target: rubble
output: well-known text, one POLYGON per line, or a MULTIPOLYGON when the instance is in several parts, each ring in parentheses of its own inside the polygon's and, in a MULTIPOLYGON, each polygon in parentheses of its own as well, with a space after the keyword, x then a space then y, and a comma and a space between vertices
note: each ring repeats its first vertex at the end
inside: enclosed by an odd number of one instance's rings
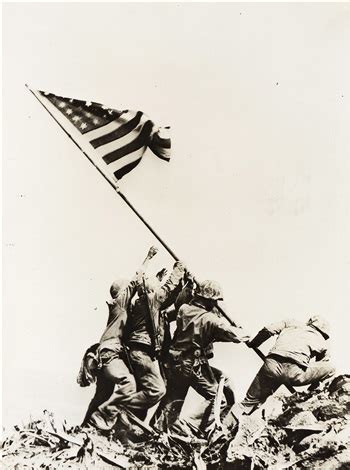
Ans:
POLYGON ((340 376, 333 380, 331 384, 322 390, 308 391, 294 394, 288 397, 282 398, 282 413, 278 416, 267 420, 260 434, 254 437, 254 425, 261 419, 258 411, 251 416, 246 416, 242 420, 237 434, 230 444, 225 457, 225 462, 222 458, 222 468, 263 470, 295 469, 350 469, 350 393, 349 388, 350 376, 340 376))
POLYGON ((147 426, 133 426, 132 440, 122 443, 116 438, 120 435, 124 435, 124 431, 112 433, 108 436, 103 436, 93 429, 82 428, 78 426, 68 427, 66 423, 60 426, 56 423, 52 414, 48 420, 46 410, 42 418, 30 421, 27 425, 15 426, 13 432, 4 439, 1 445, 2 468, 19 470, 26 469, 41 469, 48 470, 73 469, 84 470, 92 468, 100 470, 115 468, 134 470, 140 469, 153 470, 160 468, 175 470, 196 468, 201 469, 202 461, 200 455, 198 442, 204 443, 193 436, 189 439, 184 436, 174 437, 147 432, 147 426))
POLYGON ((40 419, 32 420, 25 426, 18 426, 2 441, 2 468, 19 470, 39 469, 48 470, 73 469, 84 470, 92 468, 101 469, 155 470, 160 469, 183 470, 246 470, 318 469, 337 470, 350 469, 350 376, 343 375, 336 378, 323 389, 296 393, 290 396, 279 396, 281 413, 263 417, 259 411, 243 418, 234 436, 215 442, 211 448, 198 430, 191 423, 180 422, 173 434, 160 434, 152 431, 150 427, 133 424, 134 440, 118 439, 126 434, 115 432, 108 436, 101 436, 94 430, 68 426, 64 421, 60 426, 46 410, 40 419))

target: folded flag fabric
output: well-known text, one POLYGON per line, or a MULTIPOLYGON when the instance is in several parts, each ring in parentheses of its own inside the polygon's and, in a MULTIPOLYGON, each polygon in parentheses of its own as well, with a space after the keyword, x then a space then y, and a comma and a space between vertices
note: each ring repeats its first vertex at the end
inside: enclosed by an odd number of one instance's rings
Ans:
POLYGON ((98 103, 62 97, 47 92, 39 91, 35 95, 44 103, 46 99, 59 110, 62 114, 80 133, 92 146, 94 158, 94 162, 102 171, 110 173, 118 180, 135 168, 140 162, 148 146, 155 155, 164 160, 169 161, 171 149, 170 131, 169 127, 157 127, 149 117, 141 111, 119 110, 112 109, 98 103))

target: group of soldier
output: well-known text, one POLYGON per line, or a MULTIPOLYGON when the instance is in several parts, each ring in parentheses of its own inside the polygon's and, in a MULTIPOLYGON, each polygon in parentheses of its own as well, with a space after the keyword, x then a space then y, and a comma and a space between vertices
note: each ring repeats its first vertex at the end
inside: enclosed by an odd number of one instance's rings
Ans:
POLYGON ((241 327, 232 326, 220 313, 218 301, 223 300, 222 288, 214 281, 197 282, 182 262, 176 261, 170 276, 164 268, 155 276, 151 276, 146 272, 150 261, 158 251, 152 246, 132 281, 118 280, 113 283, 110 289, 111 300, 107 301, 109 312, 107 325, 99 342, 86 351, 77 381, 83 386, 96 382, 96 392, 89 406, 83 422, 84 426, 96 428, 99 432, 108 433, 115 428, 122 408, 140 420, 145 420, 150 409, 159 404, 150 421, 151 426, 160 431, 169 432, 176 427, 188 390, 192 388, 205 399, 206 405, 201 415, 199 428, 210 439, 215 429, 214 405, 221 379, 224 384, 219 409, 227 424, 251 413, 266 401, 281 385, 294 386, 310 385, 314 387, 334 375, 335 370, 329 361, 326 342, 329 337, 329 325, 321 316, 312 316, 305 325, 293 320, 282 321, 264 328, 252 339, 241 327), (279 336, 248 390, 242 402, 236 404, 233 391, 223 373, 210 364, 214 342, 246 343, 250 347, 256 348, 273 335, 279 336), (176 321, 176 331, 172 336, 170 326, 171 321, 176 321))

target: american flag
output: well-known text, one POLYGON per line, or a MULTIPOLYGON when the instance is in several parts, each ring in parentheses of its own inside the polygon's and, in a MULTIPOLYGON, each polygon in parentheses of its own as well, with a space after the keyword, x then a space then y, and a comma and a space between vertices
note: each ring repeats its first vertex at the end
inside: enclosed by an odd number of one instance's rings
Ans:
POLYGON ((162 128, 157 128, 147 115, 140 111, 125 110, 121 111, 113 109, 98 103, 62 97, 47 92, 37 91, 37 96, 43 103, 46 99, 59 110, 70 123, 74 126, 93 148, 95 155, 94 161, 102 170, 106 170, 119 180, 138 165, 148 147, 152 150, 155 155, 164 160, 169 161, 171 145, 168 127, 162 128))

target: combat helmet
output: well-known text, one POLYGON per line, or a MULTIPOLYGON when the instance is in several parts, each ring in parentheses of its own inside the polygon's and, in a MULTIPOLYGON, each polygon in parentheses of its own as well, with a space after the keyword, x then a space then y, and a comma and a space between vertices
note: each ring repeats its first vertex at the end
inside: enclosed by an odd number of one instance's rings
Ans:
POLYGON ((216 281, 210 280, 206 280, 199 283, 196 293, 199 296, 207 299, 218 300, 223 300, 223 292, 221 286, 216 281))
POLYGON ((129 282, 125 279, 116 279, 112 284, 110 288, 110 294, 113 299, 115 299, 118 295, 121 290, 125 288, 128 283, 129 282))

